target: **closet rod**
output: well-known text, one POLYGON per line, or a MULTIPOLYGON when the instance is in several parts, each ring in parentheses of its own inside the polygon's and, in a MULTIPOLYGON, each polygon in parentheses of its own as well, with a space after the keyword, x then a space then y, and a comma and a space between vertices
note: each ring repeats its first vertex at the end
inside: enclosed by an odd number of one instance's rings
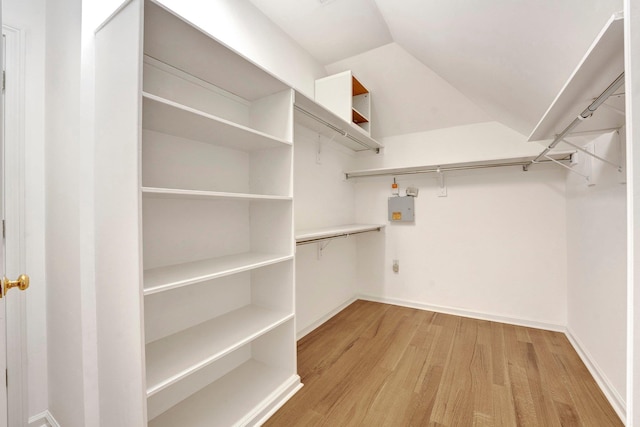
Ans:
POLYGON ((610 96, 614 94, 617 89, 624 84, 624 72, 622 72, 608 87, 559 134, 555 138, 551 144, 546 148, 533 160, 523 166, 523 170, 527 171, 532 164, 537 163, 549 153, 557 144, 563 140, 568 133, 569 133, 584 120, 590 118, 600 105, 606 101, 610 96))
MULTIPOLYGON (((501 167, 518 166, 523 167, 531 163, 531 161, 525 161, 504 163, 494 163, 477 165, 461 166, 455 166, 451 167, 443 166, 426 169, 413 170, 407 171, 398 171, 392 172, 384 171, 364 173, 359 173, 355 174, 345 173, 347 179, 351 179, 364 177, 383 176, 393 176, 406 175, 423 174, 443 172, 454 171, 458 171, 478 169, 494 168, 501 167)), ((539 163, 552 163, 549 159, 536 162, 539 163)), ((562 161, 570 161, 570 158, 559 160, 562 161)))
POLYGON ((336 240, 334 239, 345 238, 354 235, 366 233, 374 231, 380 231, 382 227, 377 227, 379 228, 362 231, 348 232, 327 237, 322 237, 305 240, 300 241, 295 243, 297 246, 320 242, 325 241, 336 240))
POLYGON ((361 141, 355 137, 343 130, 335 126, 312 113, 302 108, 297 105, 293 105, 295 109, 320 123, 341 135, 353 141, 367 149, 379 153, 379 148, 374 148, 361 141))

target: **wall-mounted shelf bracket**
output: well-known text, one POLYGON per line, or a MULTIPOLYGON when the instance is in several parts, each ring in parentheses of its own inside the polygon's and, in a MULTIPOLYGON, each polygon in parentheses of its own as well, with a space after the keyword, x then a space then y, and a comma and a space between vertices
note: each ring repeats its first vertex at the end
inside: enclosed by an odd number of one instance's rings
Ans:
POLYGON ((321 165, 322 163, 321 155, 322 153, 322 144, 321 135, 322 134, 318 133, 317 145, 316 158, 316 164, 321 165))
POLYGON ((622 173, 623 169, 624 168, 620 165, 622 164, 617 164, 609 160, 599 156, 594 153, 587 150, 583 148, 578 145, 571 142, 565 139, 562 139, 562 143, 563 142, 590 156, 607 164, 614 167, 618 170, 618 172, 622 173))
POLYGON ((626 115, 625 111, 608 104, 606 102, 601 105, 601 106, 615 113, 624 117, 626 115))
POLYGON ((438 197, 447 197, 447 188, 445 184, 445 180, 444 173, 440 170, 439 166, 436 172, 436 174, 438 185, 438 194, 437 192, 438 197))
MULTIPOLYGON (((556 164, 568 170, 573 173, 585 178, 586 181, 588 185, 592 185, 590 175, 584 174, 579 172, 563 163, 559 161, 554 159, 548 155, 545 154, 544 157, 555 164, 556 164)), ((538 161, 533 161, 532 165, 533 164, 541 163, 538 161)))
MULTIPOLYGON (((322 256, 324 249, 335 239, 328 239, 323 241, 317 242, 317 258, 319 261, 322 257, 322 256)), ((344 237, 346 238, 348 236, 341 236, 340 238, 344 237)))

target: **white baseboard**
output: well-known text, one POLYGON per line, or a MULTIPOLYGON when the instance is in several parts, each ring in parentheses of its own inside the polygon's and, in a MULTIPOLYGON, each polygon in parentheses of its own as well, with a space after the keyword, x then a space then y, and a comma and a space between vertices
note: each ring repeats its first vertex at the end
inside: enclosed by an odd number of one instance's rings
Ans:
POLYGON ((570 327, 567 327, 565 334, 583 362, 610 403, 624 424, 626 424, 626 404, 625 400, 615 389, 612 385, 607 376, 606 376, 578 338, 572 331, 570 327))
POLYGON ((298 375, 295 375, 291 378, 277 390, 272 395, 262 407, 248 419, 243 422, 242 425, 250 425, 261 426, 279 409, 296 393, 300 390, 303 386, 298 375))
POLYGON ((28 422, 28 427, 60 427, 60 425, 48 410, 47 410, 39 414, 29 417, 28 422))
POLYGON ((303 329, 297 332, 297 341, 303 337, 311 332, 323 324, 345 308, 357 300, 358 298, 352 297, 317 320, 303 329))
POLYGON ((418 302, 403 300, 392 298, 386 298, 368 295, 358 295, 358 299, 395 305, 453 315, 470 318, 497 322, 539 329, 549 330, 563 333, 567 330, 564 325, 510 317, 488 313, 474 311, 456 308, 426 304, 418 302))

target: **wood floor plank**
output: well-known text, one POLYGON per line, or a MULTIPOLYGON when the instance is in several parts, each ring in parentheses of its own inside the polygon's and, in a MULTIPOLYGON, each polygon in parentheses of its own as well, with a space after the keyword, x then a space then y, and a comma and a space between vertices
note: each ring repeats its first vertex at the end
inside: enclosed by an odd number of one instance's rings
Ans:
POLYGON ((517 424, 513 398, 510 388, 502 385, 492 384, 492 391, 493 413, 494 426, 516 426, 517 424))
POLYGON ((490 322, 491 332, 491 346, 492 376, 492 381, 494 385, 504 386, 505 384, 506 369, 505 356, 505 348, 502 324, 494 322, 490 322))
POLYGON ((613 409, 563 334, 365 301, 357 301, 298 342, 298 365, 304 387, 265 423, 268 427, 347 426, 431 426, 436 427, 467 426, 623 426, 613 409))

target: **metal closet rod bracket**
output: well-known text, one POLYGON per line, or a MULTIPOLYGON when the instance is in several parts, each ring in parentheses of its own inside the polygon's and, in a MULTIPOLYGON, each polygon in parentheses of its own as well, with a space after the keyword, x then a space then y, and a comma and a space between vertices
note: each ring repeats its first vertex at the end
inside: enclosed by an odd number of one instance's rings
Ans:
POLYGON ((591 152, 576 144, 570 142, 563 138, 562 142, 563 142, 590 156, 607 164, 616 168, 619 173, 623 172, 623 168, 621 164, 617 164, 609 160, 597 155, 596 154, 591 152))
MULTIPOLYGON (((548 155, 545 155, 545 159, 546 158, 552 162, 568 170, 569 171, 582 177, 588 182, 589 184, 591 179, 590 176, 579 172, 576 170, 568 166, 561 162, 554 159, 548 155)), ((540 162, 535 162, 538 163, 540 162)))
POLYGON ((566 135, 570 132, 583 121, 591 117, 598 107, 607 100, 610 96, 614 94, 617 89, 624 84, 624 71, 586 108, 560 133, 556 136, 552 143, 539 154, 536 158, 526 165, 522 166, 524 171, 528 171, 528 169, 531 165, 539 162, 544 157, 560 142, 564 139, 566 135))

